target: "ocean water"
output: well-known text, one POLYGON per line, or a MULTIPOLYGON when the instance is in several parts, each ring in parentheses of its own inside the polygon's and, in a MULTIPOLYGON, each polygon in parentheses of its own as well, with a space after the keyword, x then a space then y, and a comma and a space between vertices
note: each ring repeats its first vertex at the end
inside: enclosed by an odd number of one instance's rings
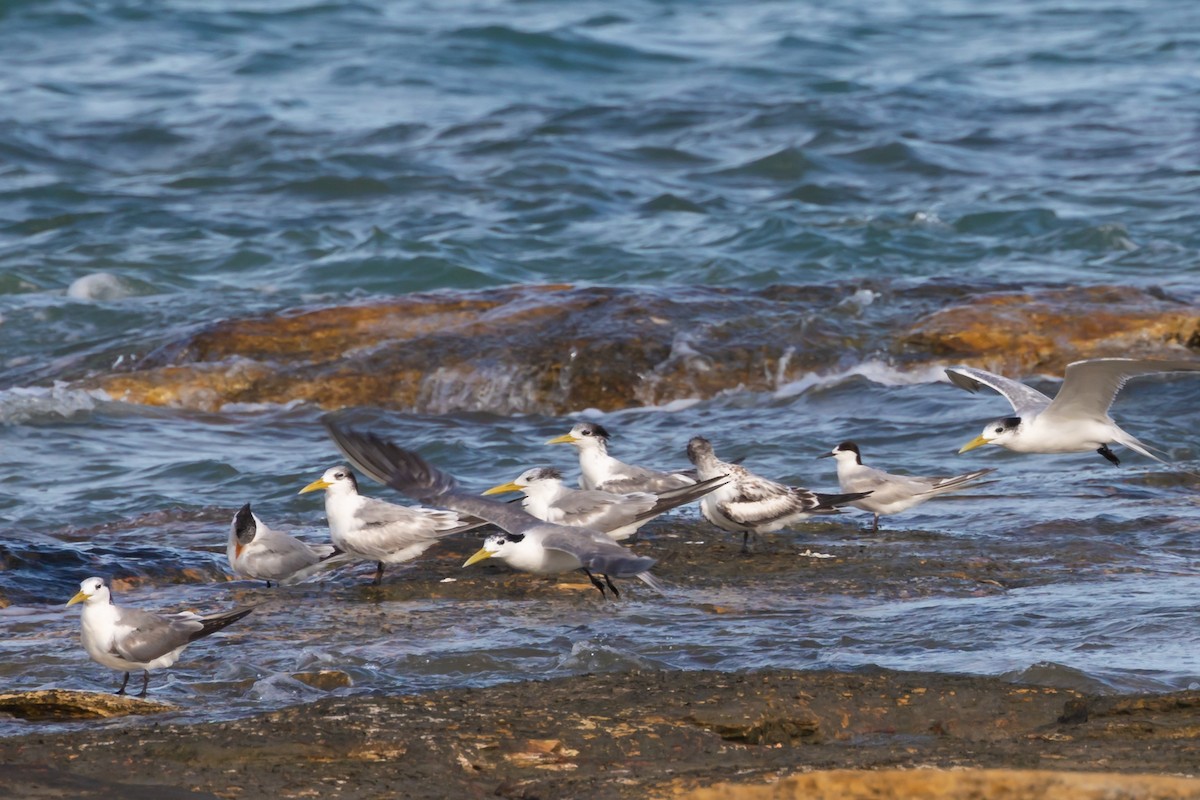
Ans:
MULTIPOLYGON (((603 669, 887 666, 1007 676, 1107 691, 1179 689, 1199 683, 1200 521, 1195 478, 1130 454, 1118 471, 1095 457, 953 452, 1007 406, 998 397, 970 397, 922 371, 869 360, 760 393, 739 390, 660 408, 551 416, 356 410, 358 415, 483 489, 539 462, 570 468, 572 454, 540 446, 583 416, 614 430, 613 452, 632 462, 675 465, 697 431, 762 473, 828 490, 837 484, 829 463, 811 460, 845 437, 858 439, 870 464, 925 474, 998 466, 1002 481, 973 499, 925 505, 869 538, 858 514, 796 534, 796 553, 851 553, 866 536, 875 552, 992 560, 1019 575, 996 592, 913 574, 908 587, 798 585, 790 596, 691 588, 663 599, 640 594, 625 603, 371 599, 358 572, 270 595, 244 582, 226 583, 223 550, 229 516, 247 500, 271 524, 323 539, 321 503, 294 493, 339 459, 320 427, 321 410, 303 403, 229 405, 213 413, 116 403, 75 386, 218 320, 389 297, 549 282, 628 287, 685 296, 696 287, 818 286, 861 301, 880 288, 943 285, 966 295, 1002 286, 1120 285, 1151 289, 1195 306, 1200 298, 1195 103, 1200 86, 1200 7, 1173 2, 680 2, 167 2, 0 2, 0 424, 0 615, 5 627, 0 673, 9 688, 111 688, 117 676, 85 659, 67 600, 89 574, 131 579, 124 601, 161 610, 263 603, 244 634, 194 645, 176 668, 153 677, 152 692, 203 720, 320 697, 290 673, 324 667, 349 673, 353 691, 406 691, 603 669)), ((1195 473, 1200 458, 1195 379, 1134 382, 1114 411, 1126 427, 1195 473)))

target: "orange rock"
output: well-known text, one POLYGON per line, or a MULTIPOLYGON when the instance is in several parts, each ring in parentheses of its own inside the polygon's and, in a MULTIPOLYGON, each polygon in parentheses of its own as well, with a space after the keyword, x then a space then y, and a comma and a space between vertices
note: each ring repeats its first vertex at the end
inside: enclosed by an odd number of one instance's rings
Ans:
POLYGON ((910 326, 912 313, 944 302, 945 293, 918 288, 882 307, 872 325, 845 319, 836 312, 844 291, 828 287, 775 287, 750 293, 710 287, 651 293, 602 287, 526 286, 471 292, 408 295, 383 302, 291 311, 217 323, 134 362, 130 371, 98 376, 82 383, 123 401, 214 411, 229 403, 312 403, 326 409, 365 405, 435 413, 475 409, 497 413, 557 413, 591 407, 607 410, 713 396, 727 390, 770 391, 810 373, 832 372, 890 349, 906 365, 952 358, 1012 374, 1060 370, 1068 361, 1101 355, 1177 355, 1180 344, 1200 348, 1200 310, 1141 290, 1123 287, 1097 287, 986 294, 929 314, 910 326))
POLYGON ((984 295, 934 313, 920 320, 898 340, 904 351, 920 350, 939 357, 952 357, 1005 374, 1020 375, 1036 371, 1060 373, 1069 362, 1086 358, 1124 356, 1162 357, 1181 346, 1200 347, 1200 309, 1161 298, 1136 288, 1102 286, 1048 290, 1035 293, 1000 293, 984 295))
POLYGON ((829 770, 796 775, 765 785, 745 785, 726 783, 676 794, 678 798, 689 800, 877 800, 1046 800, 1109 800, 1113 798, 1153 798, 1157 800, 1193 800, 1200 796, 1200 780, 1192 778, 1088 772, 1064 772, 1040 770, 966 769, 960 770, 919 769, 915 770, 829 770))

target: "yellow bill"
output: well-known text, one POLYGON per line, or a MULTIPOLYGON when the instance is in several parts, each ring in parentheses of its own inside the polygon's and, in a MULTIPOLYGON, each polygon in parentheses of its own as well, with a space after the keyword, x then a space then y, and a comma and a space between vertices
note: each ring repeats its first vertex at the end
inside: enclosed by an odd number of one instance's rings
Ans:
POLYGON ((307 485, 298 492, 298 494, 302 494, 323 489, 329 488, 332 484, 322 479, 319 479, 307 485))
POLYGON ((549 440, 545 444, 572 443, 577 439, 571 433, 567 433, 549 440))
POLYGON ((481 561, 489 558, 493 555, 492 552, 486 549, 480 549, 466 561, 463 565, 464 568, 481 561))
POLYGON ((70 606, 79 602, 85 601, 89 596, 85 592, 81 590, 74 595, 68 602, 66 605, 70 606))
POLYGON ((491 495, 517 491, 523 491, 523 488, 514 482, 509 482, 507 483, 495 486, 483 492, 482 495, 491 495))
POLYGON ((989 443, 981 434, 961 447, 958 451, 959 454, 972 450, 989 443))

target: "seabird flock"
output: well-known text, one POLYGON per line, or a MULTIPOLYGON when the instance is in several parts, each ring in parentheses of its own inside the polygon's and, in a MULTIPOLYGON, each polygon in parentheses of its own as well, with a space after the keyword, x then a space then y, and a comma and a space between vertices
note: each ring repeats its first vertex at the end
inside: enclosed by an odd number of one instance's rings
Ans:
MULTIPOLYGON (((871 512, 875 531, 881 516, 899 513, 942 494, 982 485, 991 468, 951 476, 921 477, 891 473, 864 465, 859 445, 846 440, 821 457, 835 458, 841 493, 822 493, 765 478, 736 463, 720 460, 708 438, 693 436, 686 448, 693 470, 662 472, 624 463, 608 454, 609 433, 600 425, 584 421, 546 444, 571 444, 578 449, 581 489, 567 487, 557 469, 538 466, 479 495, 461 490, 457 479, 411 451, 377 434, 348 428, 328 419, 324 422, 332 440, 356 470, 422 504, 408 507, 364 496, 350 467, 334 466, 299 492, 323 491, 331 545, 311 545, 265 525, 245 504, 232 519, 226 548, 231 568, 239 576, 287 586, 335 565, 363 561, 376 563, 375 584, 381 583, 386 565, 414 560, 444 537, 489 525, 495 529, 463 566, 494 558, 517 570, 545 576, 581 570, 604 597, 620 595, 614 580, 635 577, 662 594, 664 587, 649 571, 656 561, 618 543, 633 537, 642 524, 676 507, 698 501, 703 517, 722 530, 743 533, 743 553, 752 534, 789 528, 812 516, 838 514, 846 506, 871 512), (487 497, 508 492, 523 493, 520 506, 487 497)), ((959 453, 989 444, 1021 453, 1073 453, 1095 451, 1114 465, 1121 463, 1108 445, 1118 444, 1164 464, 1168 463, 1108 417, 1115 396, 1130 378, 1159 372, 1200 372, 1200 361, 1157 361, 1109 358, 1074 362, 1067 367, 1061 387, 1053 399, 1024 384, 974 367, 952 367, 945 370, 951 383, 972 392, 986 385, 1010 401, 1014 414, 988 423, 959 453)), ((145 696, 150 670, 172 666, 189 643, 218 631, 251 613, 252 607, 204 617, 188 612, 168 616, 116 605, 103 578, 88 577, 67 604, 83 603, 81 641, 88 655, 97 663, 125 674, 118 694, 124 694, 132 671, 143 671, 141 696, 145 696)))

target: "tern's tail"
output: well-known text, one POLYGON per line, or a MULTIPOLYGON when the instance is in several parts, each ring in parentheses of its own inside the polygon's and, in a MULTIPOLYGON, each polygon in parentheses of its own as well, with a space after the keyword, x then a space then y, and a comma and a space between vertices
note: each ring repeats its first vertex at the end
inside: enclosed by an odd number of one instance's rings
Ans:
POLYGON ((661 582, 647 571, 637 573, 636 577, 641 580, 660 595, 664 595, 667 593, 666 588, 661 582))
POLYGON ((1118 427, 1117 431, 1118 435, 1115 439, 1116 442, 1128 448, 1159 462, 1171 466, 1175 466, 1168 461, 1151 451, 1154 450, 1165 456, 1166 452, 1147 445, 1118 427))
MULTIPOLYGON (((920 493, 924 495, 941 494, 973 483, 979 479, 994 472, 995 468, 986 468, 980 470, 955 476, 942 478, 926 492, 920 493)), ((986 481, 985 483, 992 483, 995 481, 986 481)))
POLYGON ((248 615, 253 611, 253 607, 245 607, 223 614, 205 617, 200 620, 202 627, 189 635, 188 641, 192 642, 216 632, 248 615))
POLYGON ((840 494, 831 494, 813 493, 818 501, 818 505, 809 511, 809 513, 819 513, 823 511, 829 511, 836 510, 837 507, 848 504, 866 497, 872 493, 871 491, 863 492, 840 494))

